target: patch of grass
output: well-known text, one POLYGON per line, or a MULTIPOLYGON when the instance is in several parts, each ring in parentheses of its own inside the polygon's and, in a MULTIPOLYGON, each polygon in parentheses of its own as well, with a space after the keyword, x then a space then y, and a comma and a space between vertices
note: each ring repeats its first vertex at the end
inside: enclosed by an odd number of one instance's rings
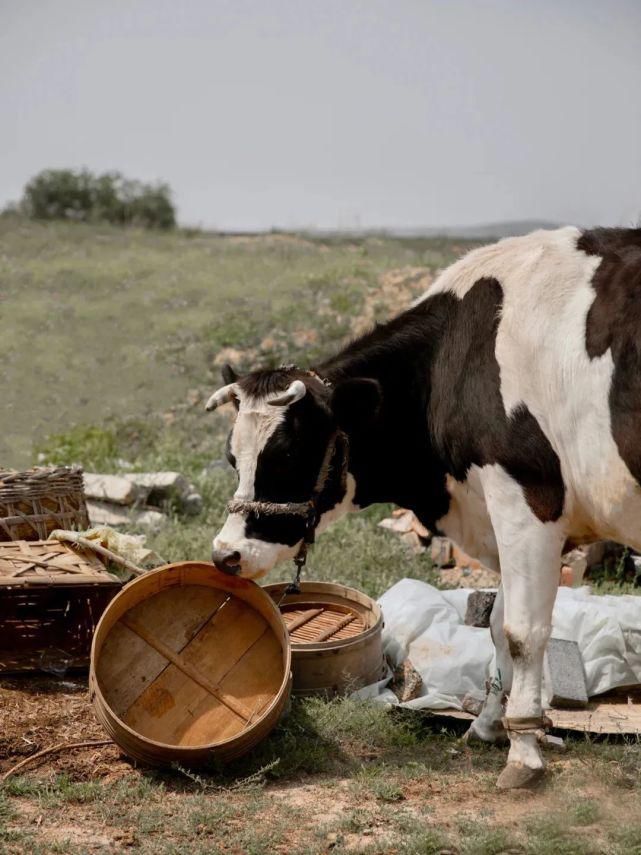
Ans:
POLYGON ((502 827, 484 827, 479 821, 472 823, 468 823, 461 836, 461 855, 499 855, 506 852, 519 851, 519 847, 512 836, 502 827))
POLYGON ((527 855, 597 855, 599 850, 593 846, 589 838, 579 835, 560 818, 544 816, 526 822, 527 838, 526 851, 527 855))
POLYGON ((9 779, 4 786, 4 791, 7 795, 33 798, 44 808, 57 807, 63 804, 85 804, 100 798, 104 791, 104 785, 98 781, 74 781, 66 774, 61 774, 52 779, 46 780, 33 779, 23 776, 9 779))
POLYGON ((613 852, 617 855, 641 855, 641 823, 636 822, 614 829, 611 836, 613 840, 614 846, 613 852))
POLYGON ((599 805, 595 802, 588 799, 579 801, 572 809, 571 814, 573 824, 579 826, 587 826, 595 824, 601 818, 601 810, 599 805))
POLYGON ((441 830, 430 828, 415 831, 405 840, 401 844, 398 851, 403 855, 438 855, 446 851, 451 852, 456 851, 450 848, 450 843, 448 839, 441 830))

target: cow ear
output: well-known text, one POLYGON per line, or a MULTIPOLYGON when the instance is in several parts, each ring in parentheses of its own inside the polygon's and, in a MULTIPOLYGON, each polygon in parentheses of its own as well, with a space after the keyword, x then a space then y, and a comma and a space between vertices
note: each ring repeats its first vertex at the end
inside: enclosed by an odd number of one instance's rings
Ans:
POLYGON ((354 429, 363 428, 371 424, 378 412, 382 401, 382 391, 380 385, 376 380, 367 378, 356 378, 340 382, 333 391, 330 404, 333 413, 340 428, 349 432, 354 429))
POLYGON ((238 377, 237 373, 234 369, 228 362, 222 365, 221 372, 223 381, 227 386, 237 381, 238 377))

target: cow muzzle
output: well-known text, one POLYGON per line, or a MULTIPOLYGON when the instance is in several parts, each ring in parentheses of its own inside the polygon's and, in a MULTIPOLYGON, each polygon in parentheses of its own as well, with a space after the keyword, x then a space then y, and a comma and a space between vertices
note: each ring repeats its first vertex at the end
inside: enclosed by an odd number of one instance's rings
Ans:
POLYGON ((227 550, 214 549, 212 551, 212 561, 219 570, 229 575, 237 575, 240 571, 241 554, 236 550, 233 551, 227 550))

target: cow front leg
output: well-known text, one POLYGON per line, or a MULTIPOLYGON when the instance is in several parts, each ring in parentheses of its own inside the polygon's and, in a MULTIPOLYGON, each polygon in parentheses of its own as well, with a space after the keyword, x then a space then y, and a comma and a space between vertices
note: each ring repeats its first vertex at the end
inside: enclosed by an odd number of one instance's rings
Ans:
POLYGON ((466 738, 472 741, 476 739, 486 742, 494 743, 507 741, 507 732, 503 724, 505 695, 510 692, 512 681, 512 662, 506 637, 504 631, 504 597, 503 586, 500 584, 492 610, 490 621, 491 636, 495 647, 496 663, 493 676, 491 680, 482 710, 477 719, 471 725, 466 738))
POLYGON ((536 732, 543 728, 541 700, 543 657, 551 629, 552 615, 559 577, 559 566, 565 535, 563 520, 542 522, 529 507, 521 487, 499 466, 488 467, 485 484, 487 501, 498 544, 504 593, 504 631, 513 665, 512 684, 505 717, 510 743, 507 765, 498 779, 497 786, 503 789, 532 786, 542 775, 545 767, 536 732))

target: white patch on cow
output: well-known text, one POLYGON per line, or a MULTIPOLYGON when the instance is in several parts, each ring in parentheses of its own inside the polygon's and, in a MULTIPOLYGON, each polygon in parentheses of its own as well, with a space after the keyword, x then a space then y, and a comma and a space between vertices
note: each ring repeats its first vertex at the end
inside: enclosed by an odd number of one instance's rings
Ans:
MULTIPOLYGON (((576 250, 576 242, 581 233, 576 227, 570 226, 555 230, 537 230, 525 236, 506 238, 487 246, 472 250, 440 274, 429 289, 416 301, 415 305, 438 293, 451 292, 462 299, 481 277, 494 277, 505 287, 515 288, 520 292, 533 290, 541 293, 541 286, 547 286, 548 297, 552 297, 549 287, 555 280, 556 265, 560 264, 562 268, 558 272, 562 274, 570 255, 576 257, 580 254, 584 260, 588 257, 576 250)), ((589 256, 589 262, 593 269, 597 266, 598 260, 589 256)))
MULTIPOLYGON (((272 407, 264 400, 240 397, 238 414, 232 431, 230 447, 235 459, 239 482, 233 499, 248 501, 255 500, 255 482, 258 457, 278 427, 284 419, 287 407, 272 407)), ((213 541, 213 550, 238 551, 241 555, 239 575, 249 578, 261 578, 277 563, 294 557, 298 548, 284 544, 272 543, 245 536, 245 517, 241 514, 233 513, 228 515, 223 527, 213 541)))
POLYGON ((450 504, 447 514, 437 520, 437 528, 454 542, 467 554, 474 557, 486 566, 497 571, 499 570, 498 552, 492 524, 488 513, 480 477, 480 469, 476 466, 471 466, 465 483, 458 482, 449 474, 446 479, 446 488, 450 496, 450 504))
MULTIPOLYGON (((498 464, 482 467, 480 476, 497 541, 502 571, 505 631, 518 655, 513 657, 512 687, 506 713, 508 719, 540 717, 543 655, 551 629, 553 607, 558 586, 560 557, 567 533, 564 520, 542 523, 530 509, 520 485, 498 464)), ((535 733, 511 733, 508 761, 535 770, 544 767, 535 733)))

